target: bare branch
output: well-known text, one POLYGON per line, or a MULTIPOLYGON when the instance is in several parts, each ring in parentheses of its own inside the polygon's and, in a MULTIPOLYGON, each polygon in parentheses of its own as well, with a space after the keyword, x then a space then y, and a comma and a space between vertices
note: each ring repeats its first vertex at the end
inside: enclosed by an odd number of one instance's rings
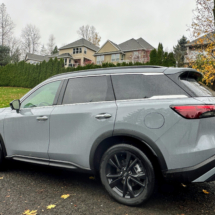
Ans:
POLYGON ((15 26, 9 15, 7 14, 6 7, 3 2, 0 6, 0 33, 1 41, 1 45, 6 45, 10 37, 13 32, 13 30, 15 26))
POLYGON ((37 53, 40 45, 40 34, 39 30, 36 26, 29 24, 22 30, 21 38, 22 44, 22 48, 24 52, 35 53, 37 53))
POLYGON ((100 37, 98 32, 97 32, 95 27, 93 26, 85 25, 87 26, 81 26, 77 32, 80 38, 83 38, 89 41, 94 44, 94 45, 99 46, 100 40, 101 42, 101 37, 100 37))

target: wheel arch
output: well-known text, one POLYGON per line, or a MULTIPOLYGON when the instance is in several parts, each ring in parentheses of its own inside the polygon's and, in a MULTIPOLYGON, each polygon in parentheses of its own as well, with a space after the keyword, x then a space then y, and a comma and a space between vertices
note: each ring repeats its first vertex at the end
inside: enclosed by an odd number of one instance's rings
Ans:
POLYGON ((135 146, 144 152, 148 155, 150 160, 154 161, 153 165, 160 169, 159 170, 163 171, 167 170, 167 165, 162 153, 156 144, 148 137, 147 136, 137 132, 125 130, 119 130, 117 131, 115 130, 113 135, 112 132, 107 132, 96 139, 96 140, 93 144, 90 154, 90 167, 91 169, 94 173, 98 171, 100 163, 102 156, 106 150, 114 145, 121 143, 124 143, 129 144, 135 146))

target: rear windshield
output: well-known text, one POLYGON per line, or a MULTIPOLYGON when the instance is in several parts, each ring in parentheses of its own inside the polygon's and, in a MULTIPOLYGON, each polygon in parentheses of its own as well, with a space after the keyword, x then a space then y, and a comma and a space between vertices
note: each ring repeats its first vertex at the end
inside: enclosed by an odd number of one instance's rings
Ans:
POLYGON ((201 74, 200 74, 196 72, 185 72, 187 73, 183 73, 180 77, 180 79, 185 86, 189 88, 194 94, 197 97, 215 97, 215 91, 214 91, 209 87, 207 86, 203 83, 201 74))

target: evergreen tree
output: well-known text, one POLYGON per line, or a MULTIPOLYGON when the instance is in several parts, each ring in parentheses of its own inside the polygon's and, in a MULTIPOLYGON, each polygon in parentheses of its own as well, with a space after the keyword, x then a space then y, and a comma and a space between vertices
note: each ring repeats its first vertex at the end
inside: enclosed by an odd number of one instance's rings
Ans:
POLYGON ((8 64, 10 61, 10 49, 9 47, 0 45, 0 66, 4 66, 8 64))
POLYGON ((162 43, 159 43, 158 47, 157 56, 157 65, 160 65, 161 67, 163 60, 163 56, 164 50, 163 52, 163 47, 162 43))
POLYGON ((168 66, 171 67, 175 67, 176 65, 176 60, 175 60, 173 52, 170 52, 168 55, 168 66))
POLYGON ((185 36, 181 36, 183 37, 179 40, 178 39, 178 43, 177 45, 173 47, 175 60, 176 60, 177 64, 178 67, 182 67, 184 64, 184 57, 186 54, 186 48, 185 44, 186 45, 188 41, 186 37, 185 36))
POLYGON ((165 52, 163 56, 163 59, 162 66, 169 67, 168 56, 168 52, 165 52))
POLYGON ((151 51, 150 54, 150 64, 153 65, 157 65, 157 50, 155 49, 151 51))
POLYGON ((58 49, 56 45, 54 49, 52 52, 52 54, 57 54, 58 53, 58 49))

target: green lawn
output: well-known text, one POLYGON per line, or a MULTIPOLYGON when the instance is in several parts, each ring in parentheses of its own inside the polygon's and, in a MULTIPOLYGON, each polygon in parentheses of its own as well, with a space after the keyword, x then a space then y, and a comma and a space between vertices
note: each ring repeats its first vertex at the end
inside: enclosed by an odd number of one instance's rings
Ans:
POLYGON ((15 99, 19 99, 29 91, 31 89, 26 88, 10 87, 0 87, 0 108, 7 107, 9 106, 9 103, 15 99))

